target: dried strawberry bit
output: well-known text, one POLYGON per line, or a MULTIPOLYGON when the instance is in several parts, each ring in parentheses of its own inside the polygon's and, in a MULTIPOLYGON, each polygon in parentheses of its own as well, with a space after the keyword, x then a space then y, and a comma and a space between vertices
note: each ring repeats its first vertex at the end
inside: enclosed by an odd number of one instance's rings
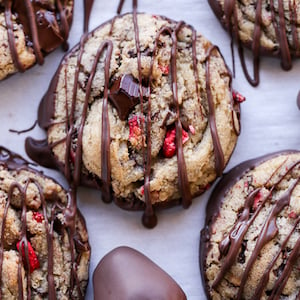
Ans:
MULTIPOLYGON (((170 158, 174 156, 176 152, 176 131, 175 127, 173 127, 167 131, 163 146, 163 153, 166 158, 170 158)), ((186 143, 189 138, 189 136, 187 132, 183 129, 182 130, 182 144, 186 143)))
POLYGON ((297 215, 294 211, 291 211, 288 215, 289 218, 293 219, 297 219, 298 216, 297 215))
POLYGON ((44 216, 42 214, 38 212, 33 212, 33 217, 36 222, 41 223, 42 223, 43 219, 44 221, 44 216))
POLYGON ((259 191, 255 196, 254 200, 253 209, 255 210, 261 205, 263 200, 263 196, 261 192, 259 191))
POLYGON ((143 119, 141 117, 133 116, 132 118, 128 120, 129 128, 129 141, 134 148, 138 150, 140 150, 142 147, 143 146, 142 125, 141 123, 143 119))
POLYGON ((234 90, 232 92, 233 100, 239 103, 244 102, 246 99, 243 95, 238 92, 234 90))
MULTIPOLYGON (((40 266, 37 256, 30 242, 27 242, 28 254, 29 265, 30 269, 30 272, 31 274, 34 270, 39 268, 40 266)), ((26 261, 25 246, 23 241, 22 243, 22 256, 23 264, 26 265, 27 265, 26 261)), ((21 242, 19 241, 16 246, 17 246, 17 250, 19 251, 20 245, 21 242)))
POLYGON ((169 73, 169 65, 158 65, 158 67, 162 72, 163 74, 168 75, 169 73))

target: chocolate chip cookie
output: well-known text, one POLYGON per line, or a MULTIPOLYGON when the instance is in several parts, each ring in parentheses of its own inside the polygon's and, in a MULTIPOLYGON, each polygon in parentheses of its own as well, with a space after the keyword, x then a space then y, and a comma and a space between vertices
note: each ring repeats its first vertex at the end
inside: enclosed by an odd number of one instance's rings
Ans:
POLYGON ((132 299, 162 299, 185 300, 187 299, 186 295, 177 283, 170 276, 151 260, 141 253, 129 247, 122 246, 111 251, 101 259, 94 272, 93 277, 94 299, 104 299, 108 300, 119 299, 127 300, 132 299))
POLYGON ((255 86, 259 83, 259 63, 260 55, 267 55, 280 57, 282 69, 291 70, 293 57, 300 57, 300 29, 299 25, 300 5, 300 0, 289 1, 285 0, 273 1, 258 1, 254 0, 246 1, 229 1, 209 0, 210 5, 218 18, 230 34, 232 39, 236 41, 238 45, 238 50, 246 77, 251 84, 255 86), (243 46, 250 48, 253 53, 253 62, 254 76, 250 75, 246 66, 246 62, 243 49, 243 46))
POLYGON ((84 299, 85 290, 87 285, 90 250, 85 222, 81 214, 77 209, 74 200, 58 183, 35 170, 20 156, 0 146, 0 222, 1 226, 0 247, 1 299, 84 299))
POLYGON ((300 247, 300 151, 282 151, 242 163, 227 173, 217 185, 208 202, 206 224, 201 234, 200 259, 203 281, 209 299, 299 299, 300 293, 300 261, 299 257, 300 247))
POLYGON ((39 125, 47 130, 47 139, 43 141, 36 141, 30 138, 26 142, 27 154, 44 166, 59 168, 74 185, 83 184, 101 189, 104 201, 114 200, 120 207, 131 210, 144 210, 143 223, 150 228, 156 225, 155 207, 164 207, 180 202, 185 208, 191 204, 192 198, 204 192, 215 178, 221 175, 234 149, 240 129, 239 116, 239 102, 243 100, 243 96, 231 90, 231 75, 217 47, 195 31, 193 27, 182 22, 177 22, 161 16, 135 13, 117 16, 88 34, 83 36, 80 43, 65 56, 39 108, 39 125))

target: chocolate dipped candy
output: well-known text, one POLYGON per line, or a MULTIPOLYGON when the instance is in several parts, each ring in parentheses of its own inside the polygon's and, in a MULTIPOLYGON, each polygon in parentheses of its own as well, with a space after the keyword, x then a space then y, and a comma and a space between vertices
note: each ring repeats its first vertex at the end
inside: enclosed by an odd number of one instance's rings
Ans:
POLYGON ((122 246, 113 250, 103 257, 97 266, 94 272, 93 277, 94 299, 99 300, 105 299, 106 300, 114 299, 131 300, 137 299, 150 300, 183 300, 187 299, 185 294, 178 284, 163 270, 148 258, 141 253, 129 247, 122 246))

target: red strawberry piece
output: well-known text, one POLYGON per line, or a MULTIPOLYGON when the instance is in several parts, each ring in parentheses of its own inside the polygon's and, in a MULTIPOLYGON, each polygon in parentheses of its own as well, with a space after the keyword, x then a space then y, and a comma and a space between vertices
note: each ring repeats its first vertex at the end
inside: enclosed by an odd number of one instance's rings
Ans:
MULTIPOLYGON (((30 242, 27 242, 28 248, 28 257, 30 269, 30 273, 32 273, 34 270, 39 268, 40 266, 37 256, 30 242)), ((22 257, 24 265, 26 265, 26 258, 24 242, 22 244, 22 257)), ((19 241, 16 246, 17 246, 18 252, 19 250, 20 244, 21 242, 19 241)))
POLYGON ((169 74, 169 65, 158 65, 159 69, 163 72, 162 73, 166 75, 169 74))
POLYGON ((44 217, 41 213, 37 212, 33 212, 33 217, 38 223, 42 223, 42 222, 44 219, 44 217))
POLYGON ((297 219, 297 214, 293 211, 291 211, 288 216, 288 217, 293 219, 297 219))
POLYGON ((255 195, 253 207, 255 211, 259 206, 260 206, 263 200, 263 196, 261 192, 260 191, 255 195))
POLYGON ((240 103, 245 101, 246 99, 243 95, 238 92, 233 90, 232 92, 233 100, 240 103))
POLYGON ((128 120, 129 128, 129 140, 132 146, 138 150, 140 150, 142 147, 143 142, 141 122, 142 122, 142 118, 141 117, 133 116, 132 118, 128 120))
MULTIPOLYGON (((163 146, 163 153, 166 158, 170 158, 174 156, 176 152, 176 131, 175 127, 173 127, 167 131, 163 146)), ((189 136, 187 132, 183 129, 182 130, 182 144, 184 144, 189 138, 189 136)))

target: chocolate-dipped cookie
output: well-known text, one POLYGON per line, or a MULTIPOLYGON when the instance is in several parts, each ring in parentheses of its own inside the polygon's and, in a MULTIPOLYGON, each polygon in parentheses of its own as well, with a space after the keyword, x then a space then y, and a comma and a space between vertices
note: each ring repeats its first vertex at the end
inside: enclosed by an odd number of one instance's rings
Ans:
POLYGON ((231 75, 217 47, 195 31, 193 27, 182 22, 177 22, 157 15, 139 14, 135 13, 117 16, 88 34, 83 36, 80 43, 68 53, 62 61, 39 108, 39 125, 47 130, 48 138, 44 141, 37 141, 27 138, 26 147, 29 156, 43 165, 58 168, 66 175, 67 179, 75 184, 83 184, 101 189, 104 201, 114 200, 120 207, 131 210, 144 209, 143 223, 152 228, 157 223, 153 206, 169 206, 173 203, 181 202, 184 207, 188 207, 194 197, 204 192, 212 181, 221 174, 228 161, 235 146, 240 129, 239 118, 239 101, 243 98, 231 91, 231 75))
POLYGON ((36 63, 43 64, 44 60, 44 56, 55 49, 60 45, 66 43, 69 34, 69 30, 72 22, 73 10, 73 0, 68 0, 64 1, 58 0, 45 0, 41 1, 33 0, 2 0, 0 3, 0 23, 1 21, 0 32, 1 41, 0 50, 0 80, 17 71, 23 72, 36 63))
POLYGON ((87 285, 90 250, 87 232, 84 219, 78 210, 71 196, 54 180, 33 169, 22 157, 0 146, 0 228, 0 269, 1 275, 0 279, 1 285, 0 295, 1 299, 84 299, 85 290, 87 285))
POLYGON ((292 68, 292 59, 296 57, 300 57, 300 29, 299 25, 300 5, 300 0, 289 1, 285 0, 273 1, 262 1, 252 0, 247 2, 243 1, 231 1, 209 0, 210 5, 223 26, 227 29, 232 39, 236 41, 238 45, 238 51, 245 74, 249 82, 254 86, 259 83, 259 65, 260 55, 278 56, 281 60, 281 65, 283 69, 288 70, 292 68), (250 48, 253 54, 253 68, 254 72, 253 76, 249 74, 245 59, 243 46, 250 48))
POLYGON ((93 276, 94 300, 100 300, 104 299, 107 300, 120 299, 124 300, 135 299, 141 299, 154 300, 158 299, 163 300, 185 300, 187 299, 185 294, 178 284, 170 276, 151 260, 141 253, 131 248, 123 246, 113 250, 103 257, 95 269, 93 276))
POLYGON ((245 162, 232 169, 222 178, 215 188, 208 202, 205 228, 201 231, 200 260, 203 282, 209 299, 299 299, 300 293, 300 255, 300 152, 296 151, 283 151, 245 162))

